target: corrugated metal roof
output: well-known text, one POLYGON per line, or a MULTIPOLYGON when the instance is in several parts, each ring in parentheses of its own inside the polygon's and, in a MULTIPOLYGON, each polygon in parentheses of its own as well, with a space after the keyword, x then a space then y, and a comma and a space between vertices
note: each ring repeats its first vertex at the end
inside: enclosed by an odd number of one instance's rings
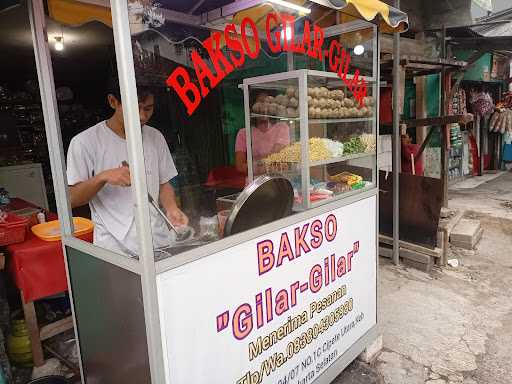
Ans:
POLYGON ((475 32, 482 36, 489 37, 512 36, 512 7, 510 8, 496 13, 478 20, 478 23, 494 23, 489 25, 474 27, 472 28, 475 32), (497 23, 501 21, 504 23, 497 23))
POLYGON ((484 36, 488 37, 507 36, 512 36, 512 22, 507 22, 509 23, 499 25, 486 31, 480 33, 484 36))

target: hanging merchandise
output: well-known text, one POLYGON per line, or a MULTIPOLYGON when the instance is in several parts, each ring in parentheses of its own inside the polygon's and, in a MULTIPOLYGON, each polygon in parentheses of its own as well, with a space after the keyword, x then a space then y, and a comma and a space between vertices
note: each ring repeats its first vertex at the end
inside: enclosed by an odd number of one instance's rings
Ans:
POLYGON ((459 115, 463 115, 467 114, 467 103, 466 92, 463 88, 459 88, 455 93, 453 97, 452 102, 450 113, 451 114, 459 115))
POLYGON ((499 108, 499 107, 512 109, 512 92, 507 92, 503 94, 503 100, 497 103, 497 107, 499 108))
POLYGON ((478 92, 472 91, 470 98, 470 102, 473 112, 478 115, 482 116, 493 112, 495 107, 494 103, 492 98, 488 92, 478 92))
POLYGON ((512 110, 507 108, 498 108, 491 117, 489 125, 489 131, 492 132, 504 134, 504 133, 508 132, 512 133, 512 110))
POLYGON ((503 161, 506 162, 512 162, 512 133, 511 131, 507 131, 503 136, 503 143, 504 141, 503 148, 503 161))

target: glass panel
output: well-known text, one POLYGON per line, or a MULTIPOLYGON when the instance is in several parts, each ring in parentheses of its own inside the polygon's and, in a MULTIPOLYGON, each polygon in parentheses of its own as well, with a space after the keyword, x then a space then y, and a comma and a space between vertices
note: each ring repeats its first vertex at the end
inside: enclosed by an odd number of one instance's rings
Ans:
MULTIPOLYGON (((250 112, 250 119, 251 145, 248 157, 252 157, 252 179, 249 173, 249 181, 264 174, 279 174, 287 177, 292 183, 297 202, 302 194, 301 170, 302 166, 300 131, 301 124, 299 114, 299 80, 296 76, 289 79, 264 82, 249 86, 250 112)), ((237 146, 234 151, 245 152, 241 142, 245 135, 245 129, 238 132, 237 146)))
MULTIPOLYGON (((97 246, 119 254, 134 257, 138 256, 138 235, 135 224, 135 206, 129 169, 123 165, 128 159, 121 99, 117 77, 113 32, 110 27, 98 21, 89 21, 78 26, 71 26, 52 20, 48 25, 48 38, 52 59, 63 146, 66 158, 67 176, 70 194, 70 204, 73 209, 75 236, 83 240, 91 241, 97 246)), ((59 234, 59 227, 50 225, 39 232, 44 236, 52 237, 59 234)))
MULTIPOLYGON (((354 75, 357 71, 359 75, 371 78, 375 76, 376 67, 374 62, 376 51, 376 29, 372 26, 348 32, 339 32, 345 28, 343 24, 334 25, 324 28, 325 38, 322 46, 323 52, 323 57, 321 61, 306 54, 296 53, 293 54, 293 65, 295 69, 305 69, 327 71, 336 73, 340 72, 341 65, 341 72, 350 75, 354 75)), ((298 33, 300 38, 304 35, 301 29, 298 33)))
POLYGON ((34 52, 31 42, 31 30, 26 2, 9 2, 1 1, 0 22, 2 33, 0 69, 0 210, 12 210, 14 214, 33 217, 36 224, 35 215, 41 209, 56 212, 56 206, 45 127, 35 64, 34 52))
MULTIPOLYGON (((360 29, 327 38, 326 46, 330 49, 329 54, 333 53, 332 57, 338 56, 338 45, 332 41, 338 42, 341 51, 344 49, 350 57, 347 74, 353 74, 358 70, 361 76, 374 77, 376 67, 374 64, 374 57, 376 46, 376 30, 372 27, 367 27, 369 28, 360 29)), ((329 69, 332 71, 329 63, 329 69)))
MULTIPOLYGON (((309 118, 315 120, 308 124, 308 81, 316 82, 330 91, 343 91, 352 80, 356 66, 364 62, 354 60, 347 78, 330 68, 329 46, 334 38, 337 45, 347 43, 338 34, 321 42, 314 31, 325 27, 315 26, 313 17, 282 16, 292 11, 269 6, 244 10, 223 19, 215 19, 215 29, 207 29, 214 24, 194 25, 193 17, 220 6, 205 3, 197 12, 180 20, 172 19, 173 13, 164 9, 183 13, 183 8, 170 1, 141 3, 128 1, 129 5, 137 89, 151 96, 154 106, 153 114, 143 121, 148 128, 157 138, 154 147, 144 145, 150 195, 175 227, 188 222, 185 239, 178 238, 159 215, 156 207, 151 207, 153 242, 159 258, 185 251, 219 239, 233 232, 234 212, 233 207, 263 180, 260 176, 279 175, 288 181, 292 214, 313 207, 308 196, 313 189, 311 182, 320 167, 327 181, 331 164, 309 164, 309 138, 316 138, 309 130, 319 126, 326 129, 321 138, 335 140, 348 140, 363 133, 375 137, 375 126, 371 119, 376 108, 366 108, 362 117, 353 116, 351 126, 348 116, 334 115, 342 109, 332 106, 333 116, 309 118), (313 72, 287 71, 294 68, 307 68, 313 72), (326 119, 342 120, 339 124, 323 123, 326 119), (304 37, 308 32, 311 36, 307 43, 304 37)), ((365 45, 364 57, 370 58, 370 65, 360 70, 359 77, 353 84, 360 97, 371 96, 371 90, 362 96, 361 80, 363 75, 373 75, 373 28, 354 41, 365 45)), ((367 173, 362 173, 369 189, 374 180, 375 154, 367 159, 343 159, 343 167, 367 167, 367 173)), ((262 213, 271 211, 267 203, 260 203, 243 230, 263 224, 262 213)), ((339 62, 342 52, 332 53, 339 62)))
POLYGON ((310 206, 318 205, 322 202, 327 202, 334 197, 355 191, 373 187, 375 182, 376 162, 376 104, 371 83, 368 87, 365 96, 359 100, 355 97, 355 93, 339 78, 316 76, 309 75, 308 81, 310 168, 310 206))

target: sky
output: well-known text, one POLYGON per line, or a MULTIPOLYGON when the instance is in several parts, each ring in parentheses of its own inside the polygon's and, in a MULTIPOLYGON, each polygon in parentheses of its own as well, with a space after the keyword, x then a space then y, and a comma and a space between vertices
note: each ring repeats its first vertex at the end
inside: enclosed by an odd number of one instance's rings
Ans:
MULTIPOLYGON (((494 12, 498 12, 508 8, 512 8, 512 4, 511 0, 492 0, 493 4, 494 12)), ((476 17, 481 17, 486 15, 486 11, 485 11, 476 5, 473 5, 472 8, 473 17, 478 18, 476 17)))

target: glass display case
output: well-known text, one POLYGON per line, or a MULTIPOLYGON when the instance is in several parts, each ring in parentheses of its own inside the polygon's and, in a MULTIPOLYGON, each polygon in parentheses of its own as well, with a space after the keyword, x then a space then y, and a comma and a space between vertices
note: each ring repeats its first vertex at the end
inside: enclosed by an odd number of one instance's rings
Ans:
POLYGON ((294 210, 298 211, 314 207, 338 198, 342 198, 376 187, 377 143, 377 104, 375 79, 371 77, 359 77, 367 83, 365 96, 356 99, 346 79, 342 79, 336 73, 303 69, 276 74, 245 79, 243 84, 246 127, 251 134, 246 134, 248 174, 249 182, 261 174, 280 174, 285 176, 293 183, 295 198, 294 210))

